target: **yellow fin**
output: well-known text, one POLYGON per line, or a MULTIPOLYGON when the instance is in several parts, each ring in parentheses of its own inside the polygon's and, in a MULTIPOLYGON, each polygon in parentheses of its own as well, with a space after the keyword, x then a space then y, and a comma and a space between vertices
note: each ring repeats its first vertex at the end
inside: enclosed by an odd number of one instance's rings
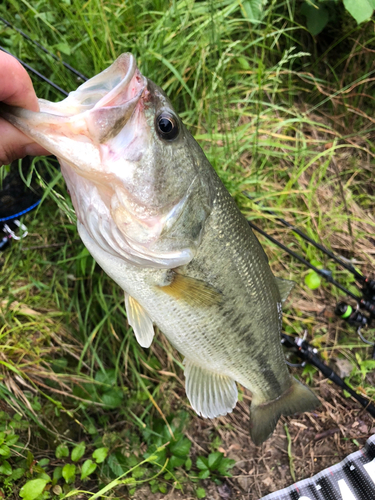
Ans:
POLYGON ((173 272, 172 281, 167 286, 159 287, 159 289, 178 300, 184 301, 192 305, 205 306, 209 306, 222 303, 222 293, 209 284, 203 281, 180 274, 173 272))

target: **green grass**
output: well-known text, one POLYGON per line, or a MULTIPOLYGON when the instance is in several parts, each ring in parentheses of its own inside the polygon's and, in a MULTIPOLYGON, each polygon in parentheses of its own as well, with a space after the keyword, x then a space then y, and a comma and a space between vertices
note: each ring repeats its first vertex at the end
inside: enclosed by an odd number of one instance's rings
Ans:
MULTIPOLYGON (((246 189, 261 205, 272 209, 339 254, 352 259, 365 274, 373 270, 374 194, 371 186, 375 151, 371 141, 374 135, 372 84, 372 23, 357 28, 352 19, 340 13, 341 24, 329 26, 323 37, 313 40, 296 14, 292 22, 293 2, 271 2, 264 18, 258 25, 249 24, 238 1, 131 1, 123 3, 73 0, 29 2, 14 0, 0 6, 0 14, 89 77, 106 68, 121 52, 133 52, 143 74, 162 86, 247 217, 251 218, 290 247, 319 262, 346 286, 353 286, 351 275, 338 269, 310 245, 290 233, 241 193, 246 189)), ((55 485, 38 498, 61 498, 74 488, 99 494, 108 483, 107 498, 119 498, 146 480, 154 493, 192 485, 197 497, 202 498, 198 463, 181 450, 174 453, 169 442, 177 443, 194 417, 187 404, 183 387, 182 360, 159 333, 150 350, 141 350, 127 324, 122 293, 96 265, 78 238, 70 200, 58 170, 51 167, 53 182, 46 183, 46 197, 36 212, 25 218, 30 235, 0 255, 1 274, 0 281, 0 392, 10 408, 33 424, 34 434, 31 443, 20 430, 22 445, 11 458, 13 470, 23 469, 21 477, 8 481, 16 493, 26 480, 56 475, 55 485), (108 456, 86 480, 80 480, 80 469, 96 449, 109 448, 108 456), (75 463, 70 454, 79 442, 86 442, 85 454, 75 463), (74 480, 57 477, 66 465, 76 465, 74 480), (50 460, 42 468, 31 473, 29 452, 35 460, 50 460), (55 456, 58 444, 67 444, 69 456, 55 456)), ((300 335, 305 328, 325 358, 346 356, 353 362, 352 385, 374 398, 375 391, 365 376, 374 367, 366 361, 369 354, 352 329, 317 315, 315 311, 334 304, 343 294, 323 282, 317 291, 310 291, 303 282, 308 270, 261 237, 275 274, 298 282, 286 309, 285 331, 300 335)), ((80 82, 64 68, 0 22, 0 44, 68 91, 75 89, 80 82)), ((53 100, 62 98, 47 85, 34 78, 38 96, 53 100)), ((0 420, 9 436, 15 423, 3 414, 0 420)), ((217 471, 210 478, 221 481, 217 471)), ((37 171, 46 172, 39 164, 37 171)))

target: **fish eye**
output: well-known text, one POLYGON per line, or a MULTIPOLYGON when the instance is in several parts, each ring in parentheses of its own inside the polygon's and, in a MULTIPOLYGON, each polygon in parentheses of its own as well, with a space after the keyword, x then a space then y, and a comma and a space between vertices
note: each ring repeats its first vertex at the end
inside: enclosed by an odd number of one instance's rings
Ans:
POLYGON ((156 129, 159 136, 163 139, 169 141, 173 140, 177 137, 179 132, 179 128, 175 117, 169 113, 163 112, 157 117, 156 124, 156 129))

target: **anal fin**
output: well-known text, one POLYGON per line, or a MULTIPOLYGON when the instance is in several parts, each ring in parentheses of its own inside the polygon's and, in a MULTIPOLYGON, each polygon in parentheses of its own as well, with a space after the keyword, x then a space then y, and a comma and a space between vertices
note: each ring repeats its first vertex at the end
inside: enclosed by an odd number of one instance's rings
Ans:
POLYGON ((131 296, 125 292, 125 305, 129 324, 133 329, 137 340, 140 345, 147 348, 151 345, 154 335, 154 329, 152 321, 147 314, 144 308, 131 296))
POLYGON ((213 418, 224 415, 232 411, 236 404, 238 396, 236 384, 234 380, 227 376, 216 373, 200 366, 185 358, 184 362, 185 366, 186 389, 186 393, 192 407, 198 414, 205 418, 213 418))

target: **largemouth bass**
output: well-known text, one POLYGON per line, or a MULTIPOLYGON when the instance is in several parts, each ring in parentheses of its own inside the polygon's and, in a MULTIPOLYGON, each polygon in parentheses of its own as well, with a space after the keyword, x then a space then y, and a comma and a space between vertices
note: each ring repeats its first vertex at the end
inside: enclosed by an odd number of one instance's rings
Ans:
POLYGON ((154 325, 158 326, 171 343, 184 357, 187 396, 194 410, 203 417, 212 418, 230 413, 237 403, 237 381, 252 392, 250 433, 254 443, 259 444, 271 435, 280 416, 311 410, 317 406, 318 400, 312 392, 289 374, 280 342, 282 304, 291 289, 290 282, 275 279, 263 249, 199 146, 181 121, 164 92, 140 73, 132 54, 122 54, 109 68, 86 82, 58 104, 40 99, 40 113, 1 105, 1 116, 58 157, 76 211, 80 237, 97 263, 124 290, 127 318, 141 347, 150 347, 154 336, 154 325))

